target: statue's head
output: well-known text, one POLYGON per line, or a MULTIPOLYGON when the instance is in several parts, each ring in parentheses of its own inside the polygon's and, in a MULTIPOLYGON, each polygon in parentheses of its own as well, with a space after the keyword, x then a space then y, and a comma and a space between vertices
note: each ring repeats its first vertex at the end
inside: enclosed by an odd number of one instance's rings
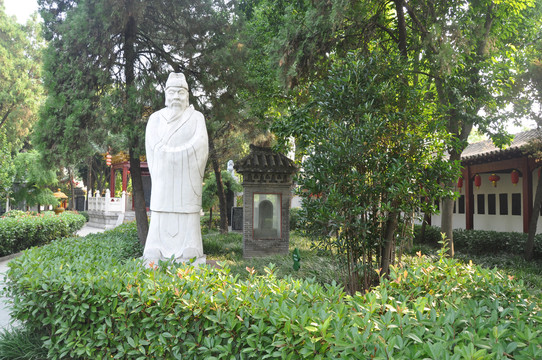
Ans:
POLYGON ((180 73, 170 73, 170 74, 166 83, 165 96, 165 105, 169 108, 173 108, 177 110, 184 111, 189 105, 189 100, 188 85, 185 78, 184 74, 180 73))

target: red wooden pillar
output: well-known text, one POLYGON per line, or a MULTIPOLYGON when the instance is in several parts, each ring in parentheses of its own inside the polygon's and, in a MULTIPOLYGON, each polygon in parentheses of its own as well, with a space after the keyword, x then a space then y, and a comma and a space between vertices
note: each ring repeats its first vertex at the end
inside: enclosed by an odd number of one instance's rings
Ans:
POLYGON ((128 168, 125 164, 123 167, 122 180, 122 191, 126 191, 127 189, 127 184, 128 168))
POLYGON ((524 157, 522 163, 522 168, 521 168, 523 180, 522 182, 523 202, 523 232, 528 234, 529 228, 529 222, 531 217, 533 205, 533 193, 532 170, 529 164, 529 159, 526 157, 524 157))
POLYGON ((472 230, 474 224, 473 220, 474 210, 473 182, 470 166, 466 166, 462 171, 462 175, 464 180, 465 196, 465 202, 466 230, 472 230))
POLYGON ((115 170, 113 165, 111 165, 110 185, 111 198, 115 196, 115 170))

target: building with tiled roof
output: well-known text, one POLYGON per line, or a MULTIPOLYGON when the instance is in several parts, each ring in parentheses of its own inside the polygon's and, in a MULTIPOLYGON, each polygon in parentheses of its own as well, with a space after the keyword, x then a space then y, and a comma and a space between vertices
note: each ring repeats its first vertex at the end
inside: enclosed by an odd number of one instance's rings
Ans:
MULTIPOLYGON (((455 228, 486 230, 528 232, 528 227, 533 205, 534 195, 540 176, 539 170, 542 162, 530 156, 527 150, 527 146, 531 141, 542 137, 542 131, 535 129, 516 134, 512 143, 503 149, 498 148, 489 140, 479 142, 471 144, 464 150, 461 157, 462 171, 462 177, 455 186, 460 195, 454 205, 453 223, 455 228)), ((432 215, 431 224, 440 226, 440 215, 432 215)), ((538 231, 542 231, 542 221, 538 221, 538 231)))

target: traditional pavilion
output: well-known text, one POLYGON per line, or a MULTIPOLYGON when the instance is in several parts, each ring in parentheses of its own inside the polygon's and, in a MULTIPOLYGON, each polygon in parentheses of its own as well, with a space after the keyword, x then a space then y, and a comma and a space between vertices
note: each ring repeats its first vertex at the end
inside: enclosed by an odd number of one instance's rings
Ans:
MULTIPOLYGON (((516 134, 511 145, 504 149, 499 149, 489 140, 471 144, 462 152, 461 163, 463 167, 462 176, 458 181, 455 189, 461 194, 454 204, 453 222, 454 228, 503 231, 528 232, 529 223, 532 212, 535 191, 540 179, 540 172, 541 160, 530 157, 525 148, 531 140, 542 137, 542 132, 536 129, 516 134)), ((441 226, 440 214, 431 216, 431 225, 441 226)), ((542 221, 538 221, 538 232, 542 231, 542 221)))
MULTIPOLYGON (((128 177, 130 173, 130 166, 129 155, 123 152, 119 152, 119 153, 111 157, 111 166, 110 185, 110 189, 112 196, 115 194, 116 176, 117 172, 120 171, 122 172, 122 191, 127 191, 128 177)), ((145 200, 148 208, 149 208, 150 200, 151 184, 150 175, 146 159, 143 155, 141 158, 140 156, 141 166, 142 178, 145 196, 145 200)), ((133 210, 133 203, 132 208, 133 210)))

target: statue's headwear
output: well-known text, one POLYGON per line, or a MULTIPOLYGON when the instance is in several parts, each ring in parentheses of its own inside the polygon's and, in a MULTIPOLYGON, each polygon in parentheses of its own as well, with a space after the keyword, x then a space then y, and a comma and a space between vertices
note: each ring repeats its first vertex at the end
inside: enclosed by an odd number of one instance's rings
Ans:
POLYGON ((170 73, 168 79, 166 83, 166 89, 169 87, 180 87, 185 89, 188 90, 188 85, 185 77, 183 73, 170 73))

